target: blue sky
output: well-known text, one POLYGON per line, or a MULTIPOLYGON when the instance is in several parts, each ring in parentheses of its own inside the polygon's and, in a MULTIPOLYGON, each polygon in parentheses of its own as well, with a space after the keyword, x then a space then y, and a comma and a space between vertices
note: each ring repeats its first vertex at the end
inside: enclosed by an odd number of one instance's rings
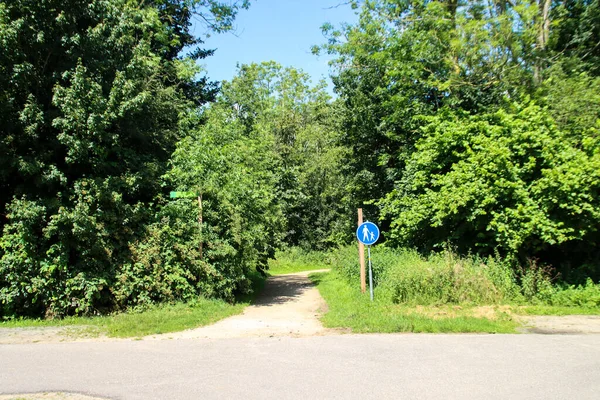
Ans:
MULTIPOLYGON (((254 0, 248 10, 241 10, 236 20, 236 29, 234 33, 214 35, 207 39, 203 47, 217 49, 215 55, 200 62, 205 66, 209 79, 218 81, 229 80, 236 74, 236 64, 274 60, 285 66, 293 66, 301 69, 310 74, 314 84, 322 77, 327 78, 329 72, 327 56, 314 56, 310 50, 312 45, 325 43, 320 27, 327 21, 337 26, 342 22, 354 22, 357 18, 348 4, 335 7, 345 0, 254 0)), ((202 27, 196 27, 194 34, 201 34, 202 27)))

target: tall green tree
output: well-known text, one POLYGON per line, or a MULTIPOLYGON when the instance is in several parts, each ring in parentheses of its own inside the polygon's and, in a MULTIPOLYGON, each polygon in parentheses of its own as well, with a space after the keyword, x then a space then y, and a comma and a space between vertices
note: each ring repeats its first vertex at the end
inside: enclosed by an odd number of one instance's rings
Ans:
POLYGON ((374 0, 353 3, 360 13, 358 23, 341 27, 323 26, 329 42, 317 49, 337 56, 333 61, 335 89, 343 103, 342 141, 353 152, 350 164, 354 202, 375 204, 368 211, 372 214, 383 208, 382 224, 393 244, 415 246, 426 252, 450 244, 462 251, 489 255, 497 251, 521 261, 539 256, 544 262, 563 267, 565 273, 585 264, 598 271, 596 212, 598 201, 595 173, 599 109, 597 95, 598 1, 510 1, 374 0))
MULTIPOLYGON (((160 177, 180 135, 180 119, 182 114, 211 98, 214 94, 205 82, 193 79, 198 71, 192 59, 178 56, 183 47, 195 43, 189 32, 192 14, 210 19, 213 29, 228 29, 238 7, 211 0, 137 2, 128 0, 48 1, 17 0, 0 2, 0 201, 0 258, 0 315, 58 315, 93 312, 98 309, 115 306, 114 286, 119 267, 130 258, 129 243, 140 235, 153 213, 151 205, 162 191, 160 177)), ((208 55, 199 51, 194 56, 208 55)))
MULTIPOLYGON (((274 144, 273 137, 266 132, 258 130, 247 131, 241 121, 235 117, 236 111, 220 102, 211 106, 201 117, 206 122, 178 144, 172 160, 172 166, 167 178, 177 188, 196 191, 201 197, 201 228, 194 240, 202 244, 204 261, 208 264, 213 276, 211 280, 227 287, 226 297, 231 298, 235 289, 244 289, 251 273, 256 268, 266 270, 267 259, 273 257, 275 249, 281 244, 283 225, 283 216, 277 193, 278 175, 278 161, 273 152, 274 144)), ((191 207, 199 207, 194 200, 191 207)))
POLYGON ((279 162, 277 172, 279 201, 283 208, 286 224, 285 243, 292 245, 301 245, 305 247, 324 248, 345 239, 341 225, 348 214, 349 204, 344 200, 347 180, 344 176, 343 161, 347 154, 346 148, 340 144, 340 105, 332 102, 322 81, 312 86, 308 75, 294 67, 286 68, 273 62, 242 66, 237 77, 223 86, 222 102, 232 107, 248 131, 258 130, 273 138, 274 155, 279 162))
POLYGON ((568 68, 580 71, 586 71, 597 77, 600 73, 600 2, 596 0, 567 0, 554 2, 554 7, 551 8, 550 16, 551 20, 550 31, 548 46, 553 57, 560 57, 569 59, 568 68))
POLYGON ((391 190, 395 181, 400 178, 407 156, 420 136, 423 123, 422 116, 434 115, 444 107, 459 108, 474 114, 500 105, 506 95, 513 97, 533 90, 533 75, 536 57, 535 51, 537 7, 526 1, 513 3, 480 1, 468 2, 418 0, 414 1, 382 0, 365 2, 361 5, 359 22, 354 25, 346 25, 338 29, 325 24, 324 32, 329 38, 329 42, 315 51, 325 51, 338 57, 333 61, 335 90, 344 104, 345 115, 343 119, 344 143, 352 149, 353 186, 357 203, 367 202, 382 197, 391 190))

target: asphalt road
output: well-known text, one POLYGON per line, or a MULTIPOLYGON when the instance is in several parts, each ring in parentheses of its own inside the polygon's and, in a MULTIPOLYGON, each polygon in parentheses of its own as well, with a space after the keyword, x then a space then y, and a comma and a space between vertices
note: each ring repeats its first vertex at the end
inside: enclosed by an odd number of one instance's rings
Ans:
POLYGON ((51 391, 70 391, 121 399, 416 399, 600 399, 600 335, 419 335, 405 334, 400 335, 348 335, 304 337, 204 339, 185 339, 154 341, 124 341, 77 343, 0 345, 0 393, 51 391))

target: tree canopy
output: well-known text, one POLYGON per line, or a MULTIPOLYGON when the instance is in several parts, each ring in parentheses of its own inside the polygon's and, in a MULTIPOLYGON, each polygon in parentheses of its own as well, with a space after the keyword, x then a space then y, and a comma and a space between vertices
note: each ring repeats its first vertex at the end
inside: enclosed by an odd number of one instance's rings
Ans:
POLYGON ((598 75, 596 54, 598 50, 598 1, 413 1, 383 0, 354 3, 360 10, 360 22, 337 29, 327 24, 323 28, 330 41, 316 50, 335 54, 335 89, 344 105, 342 123, 345 143, 352 152, 353 185, 356 201, 379 204, 382 223, 390 226, 387 237, 394 245, 413 246, 428 251, 446 246, 486 255, 498 252, 522 262, 534 258, 553 265, 566 276, 580 276, 573 270, 598 271, 598 210, 600 206, 597 171, 597 150, 600 109, 597 95, 598 75))
POLYGON ((248 3, 230 6, 215 0, 157 1, 141 3, 126 0, 48 1, 0 1, 0 207, 2 236, 0 240, 0 297, 4 314, 59 315, 70 313, 86 313, 115 306, 114 285, 120 266, 130 258, 129 243, 143 235, 144 227, 153 217, 157 197, 163 192, 160 181, 176 143, 182 136, 180 116, 214 97, 214 86, 194 78, 198 70, 192 59, 210 54, 198 50, 190 57, 179 56, 185 46, 201 43, 190 35, 191 18, 195 15, 205 19, 212 30, 228 30, 236 11, 248 3))
POLYGON ((568 282, 600 277, 600 2, 596 0, 475 0, 377 0, 351 1, 359 16, 357 23, 322 27, 327 40, 313 51, 332 54, 333 98, 323 82, 314 82, 299 68, 270 61, 239 66, 236 76, 220 85, 203 76, 197 61, 215 54, 203 44, 206 35, 231 30, 237 13, 250 5, 250 1, 189 0, 0 1, 0 318, 92 314, 202 296, 233 300, 236 294, 249 291, 254 269, 264 272, 276 249, 291 246, 324 250, 353 240, 355 208, 364 207, 368 219, 380 221, 386 247, 410 247, 426 253, 449 247, 459 252, 501 256, 516 269, 533 261, 550 265, 568 282), (169 191, 191 192, 192 198, 168 199, 169 191), (201 36, 191 33, 194 20, 206 29, 201 36))

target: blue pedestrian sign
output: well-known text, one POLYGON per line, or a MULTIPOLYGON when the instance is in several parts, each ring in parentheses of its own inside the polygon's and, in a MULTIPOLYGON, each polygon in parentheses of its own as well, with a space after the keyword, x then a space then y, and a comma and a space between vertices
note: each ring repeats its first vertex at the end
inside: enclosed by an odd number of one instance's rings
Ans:
POLYGON ((377 242, 379 238, 380 233, 378 227, 374 223, 370 222, 365 222, 359 226, 356 233, 358 240, 365 245, 371 245, 377 242))

